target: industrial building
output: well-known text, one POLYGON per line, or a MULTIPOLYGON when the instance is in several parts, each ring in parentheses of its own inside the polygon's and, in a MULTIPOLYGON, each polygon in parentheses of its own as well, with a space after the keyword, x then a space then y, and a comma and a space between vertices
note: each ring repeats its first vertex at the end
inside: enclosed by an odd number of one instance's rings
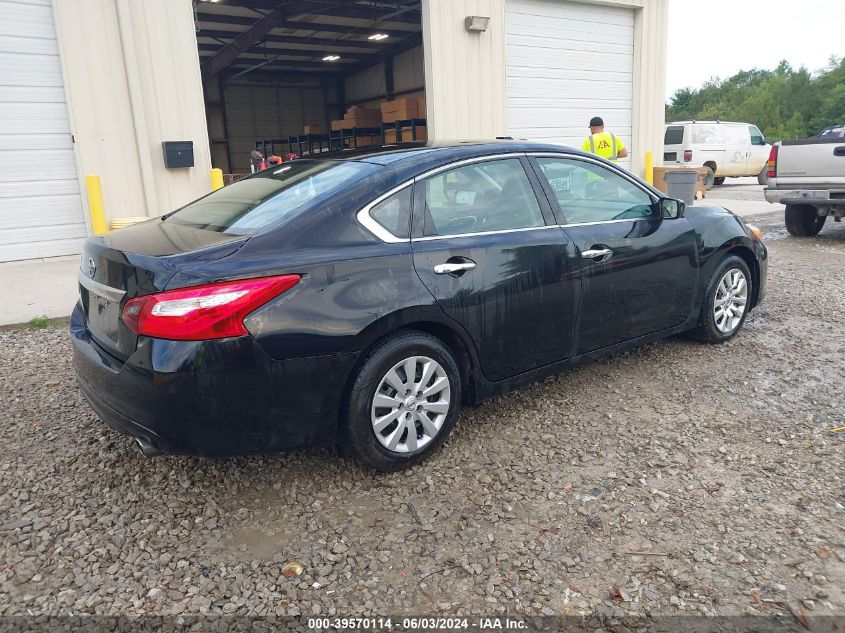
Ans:
POLYGON ((108 220, 160 215, 208 192, 212 166, 234 175, 250 172, 250 151, 257 147, 282 155, 417 137, 435 140, 511 137, 581 146, 590 117, 599 114, 632 152, 621 164, 641 176, 646 151, 662 156, 667 10, 666 0, 71 0, 0 0, 0 219, 0 262, 74 254, 90 231, 84 183, 85 174, 100 175, 108 220), (386 101, 402 104, 389 118, 382 104, 386 101))

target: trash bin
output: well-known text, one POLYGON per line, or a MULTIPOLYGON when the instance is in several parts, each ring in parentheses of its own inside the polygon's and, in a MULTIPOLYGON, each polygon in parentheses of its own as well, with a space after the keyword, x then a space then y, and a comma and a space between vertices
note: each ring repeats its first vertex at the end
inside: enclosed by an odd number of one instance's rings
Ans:
POLYGON ((693 205, 695 201, 696 183, 698 179, 698 170, 678 170, 676 171, 667 171, 665 175, 666 187, 667 196, 674 198, 681 199, 689 206, 693 205))

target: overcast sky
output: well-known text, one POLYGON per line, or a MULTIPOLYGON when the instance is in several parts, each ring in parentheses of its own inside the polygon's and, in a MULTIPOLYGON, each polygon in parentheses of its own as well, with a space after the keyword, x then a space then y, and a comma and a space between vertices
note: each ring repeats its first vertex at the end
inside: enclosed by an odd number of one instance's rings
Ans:
POLYGON ((669 17, 667 99, 678 89, 686 87, 696 88, 712 77, 727 78, 739 71, 753 68, 772 69, 784 58, 796 69, 802 65, 813 71, 823 68, 831 55, 845 56, 845 0, 669 0, 669 17))

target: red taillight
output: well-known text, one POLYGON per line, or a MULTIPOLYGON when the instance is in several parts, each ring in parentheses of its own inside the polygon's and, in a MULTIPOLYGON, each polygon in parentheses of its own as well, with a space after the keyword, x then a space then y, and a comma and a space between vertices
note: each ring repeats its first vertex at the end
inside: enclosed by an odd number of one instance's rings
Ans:
POLYGON ((692 160, 692 150, 689 150, 689 149, 684 151, 683 158, 684 158, 684 162, 691 162, 692 160))
POLYGON ((125 304, 122 314, 122 319, 129 329, 139 335, 172 340, 201 340, 240 336, 248 334, 243 322, 245 317, 269 301, 296 285, 301 279, 299 275, 283 275, 279 276, 230 281, 178 289, 132 299, 125 304))
POLYGON ((776 170, 778 151, 778 146, 772 146, 767 164, 768 169, 767 172, 767 178, 776 178, 776 170))

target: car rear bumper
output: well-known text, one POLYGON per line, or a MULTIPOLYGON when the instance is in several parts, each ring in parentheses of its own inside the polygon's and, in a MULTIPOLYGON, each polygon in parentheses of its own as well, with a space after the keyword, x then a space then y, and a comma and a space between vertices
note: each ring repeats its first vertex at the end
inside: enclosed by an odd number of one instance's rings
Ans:
POLYGON ((71 318, 74 366, 81 391, 99 417, 120 433, 142 439, 160 451, 219 456, 263 452, 332 444, 336 441, 337 423, 344 385, 358 355, 348 354, 276 361, 269 357, 251 337, 192 342, 141 339, 134 354, 124 363, 112 357, 90 338, 81 309, 77 306, 71 318))
POLYGON ((845 206, 845 189, 838 190, 824 189, 789 189, 767 188, 763 190, 765 198, 769 203, 792 204, 800 204, 820 207, 837 206, 845 206))

